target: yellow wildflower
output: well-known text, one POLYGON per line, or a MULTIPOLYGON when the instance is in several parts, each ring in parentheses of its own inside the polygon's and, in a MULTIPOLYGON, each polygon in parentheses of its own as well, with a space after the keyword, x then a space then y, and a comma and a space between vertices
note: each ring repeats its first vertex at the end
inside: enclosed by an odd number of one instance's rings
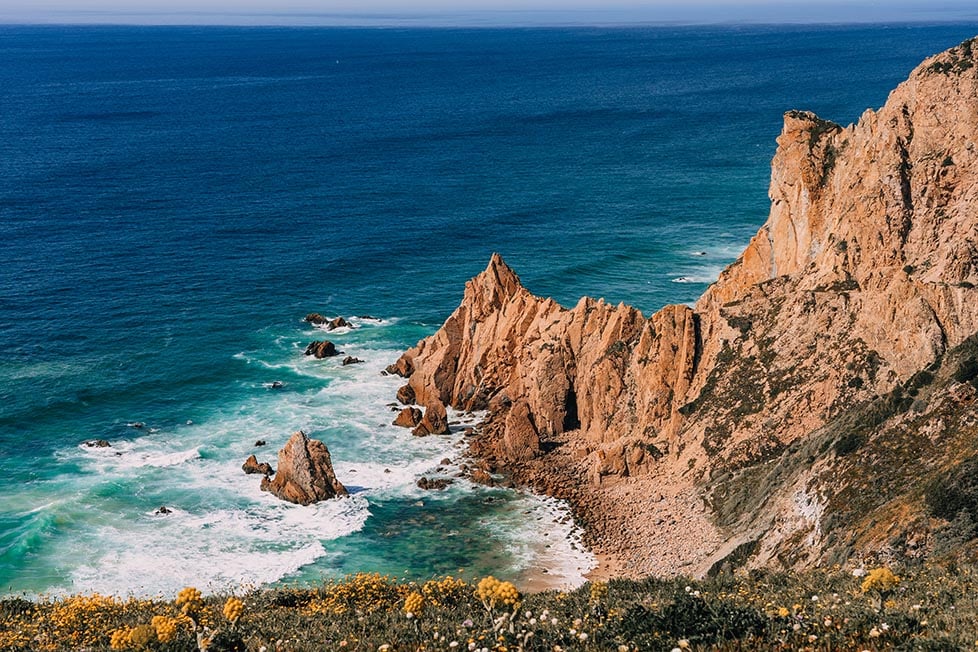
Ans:
POLYGON ((128 637, 128 645, 138 650, 148 649, 158 641, 156 630, 152 625, 143 624, 137 626, 130 631, 128 637))
POLYGON ((127 627, 120 629, 114 630, 111 635, 110 642, 110 648, 113 650, 123 650, 127 648, 129 644, 129 640, 131 629, 127 627))
POLYGON ((199 611, 203 606, 203 602, 201 592, 197 589, 193 587, 186 587, 179 592, 175 603, 185 614, 192 614, 199 611))
POLYGON ((408 614, 410 614, 416 617, 420 617, 424 606, 424 599, 420 592, 412 592, 405 598, 404 607, 404 611, 408 614))
POLYGON ((501 582, 492 576, 488 576, 479 582, 476 589, 476 597, 482 601, 487 607, 491 609, 499 602, 506 605, 515 606, 520 600, 520 594, 514 585, 510 582, 501 582))
POLYGON ((593 606, 600 603, 608 596, 608 586, 607 582, 596 581, 592 583, 590 589, 589 601, 593 606))
POLYGON ((235 597, 231 597, 226 602, 223 609, 223 613, 227 620, 234 624, 239 620, 243 612, 244 606, 242 601, 235 597))
POLYGON ((157 615, 152 618, 151 623, 156 632, 157 637, 161 643, 167 643, 171 641, 176 637, 179 625, 177 619, 167 616, 157 615))
POLYGON ((872 591, 876 591, 882 593, 887 593, 893 590, 900 582, 900 578, 894 574, 886 567, 880 567, 869 572, 862 584, 862 591, 865 593, 872 591))

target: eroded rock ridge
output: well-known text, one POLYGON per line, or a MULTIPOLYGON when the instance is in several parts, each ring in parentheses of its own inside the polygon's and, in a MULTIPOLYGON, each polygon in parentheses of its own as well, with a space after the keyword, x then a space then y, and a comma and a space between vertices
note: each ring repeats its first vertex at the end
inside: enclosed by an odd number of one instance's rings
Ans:
POLYGON ((571 310, 529 292, 498 254, 466 287, 461 304, 438 331, 405 353, 389 370, 409 378, 402 394, 417 404, 446 404, 461 410, 489 410, 489 416, 471 449, 498 470, 576 503, 596 550, 614 555, 620 573, 702 572, 736 552, 736 563, 799 565, 886 552, 897 532, 930 534, 941 527, 910 494, 953 462, 950 451, 974 434, 974 420, 962 416, 949 427, 947 410, 959 410, 946 399, 962 381, 948 364, 964 364, 978 328, 978 70, 978 44, 972 40, 923 62, 877 111, 867 110, 856 123, 845 128, 803 111, 786 112, 772 165, 770 216, 741 255, 693 306, 669 305, 647 318, 633 308, 583 297, 571 310), (846 493, 877 472, 888 433, 903 432, 909 419, 936 434, 918 447, 916 483, 884 493, 855 510, 844 506, 846 493), (873 535, 875 525, 899 508, 903 515, 886 536, 873 535), (841 444, 849 436, 861 441, 854 451, 841 444), (672 541, 669 552, 653 550, 672 541))

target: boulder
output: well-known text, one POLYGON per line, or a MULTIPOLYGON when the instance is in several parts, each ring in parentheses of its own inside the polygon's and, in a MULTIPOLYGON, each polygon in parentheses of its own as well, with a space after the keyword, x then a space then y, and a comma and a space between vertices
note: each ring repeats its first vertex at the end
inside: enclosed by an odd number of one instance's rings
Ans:
POLYGON ((303 320, 317 327, 323 327, 327 330, 334 330, 343 327, 348 327, 352 328, 352 325, 342 317, 337 317, 333 319, 330 319, 318 313, 310 313, 303 320))
POLYGON ((489 472, 483 469, 474 469, 471 474, 470 478, 472 482, 488 486, 494 486, 495 482, 489 472))
POLYGON ((405 405, 411 405, 415 403, 416 396, 413 388, 408 383, 398 389, 396 397, 399 402, 405 405))
POLYGON ((399 413, 393 422, 393 425, 408 428, 414 428, 420 424, 422 420, 422 412, 420 409, 413 407, 404 407, 399 413))
POLYGON ((266 441, 262 439, 258 439, 254 444, 255 447, 261 447, 266 445, 266 441))
POLYGON ((91 440, 85 442, 85 446, 91 448, 102 448, 111 447, 111 444, 107 440, 101 439, 91 440))
POLYGON ((398 361, 393 364, 387 366, 385 370, 389 375, 397 375, 406 378, 412 375, 414 368, 411 359, 403 355, 398 361))
POLYGON ((412 432, 415 436, 425 436, 431 434, 446 434, 450 433, 447 417, 446 407, 440 401, 434 400, 425 409, 423 417, 421 421, 412 432))
POLYGON ((318 359, 335 356, 339 354, 334 344, 329 341, 313 341, 306 347, 304 354, 308 356, 311 355, 318 359))
POLYGON ((356 357, 348 356, 342 360, 342 366, 344 366, 363 363, 364 361, 356 357))
POLYGON ((161 505, 153 514, 160 515, 167 515, 172 513, 171 509, 164 505, 161 505))
POLYGON ((278 455, 278 469, 273 479, 266 476, 262 481, 260 489, 267 491, 288 502, 304 505, 340 496, 347 496, 348 492, 335 476, 328 449, 323 442, 309 438, 301 431, 297 431, 292 436, 278 455))
POLYGON ((273 475, 273 470, 270 464, 266 462, 259 463, 255 455, 250 455, 242 466, 242 470, 247 474, 261 474, 267 476, 273 475))
POLYGON ((536 457, 540 450, 540 438, 531 413, 528 406, 525 402, 521 401, 514 405, 507 416, 501 446, 504 459, 515 461, 526 461, 536 457))

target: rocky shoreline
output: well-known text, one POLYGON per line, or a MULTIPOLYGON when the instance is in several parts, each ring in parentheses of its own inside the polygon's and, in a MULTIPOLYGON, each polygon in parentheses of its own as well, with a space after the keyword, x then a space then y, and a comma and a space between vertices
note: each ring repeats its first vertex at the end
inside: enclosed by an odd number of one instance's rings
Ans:
POLYGON ((503 473, 514 482, 570 502, 603 566, 597 573, 628 576, 702 574, 733 566, 799 568, 873 558, 919 558, 955 546, 946 518, 923 499, 932 485, 978 454, 978 424, 967 387, 978 381, 978 114, 978 38, 923 61, 877 111, 867 110, 857 123, 845 128, 803 111, 788 111, 772 164, 770 217, 740 256, 693 306, 669 305, 648 317, 633 308, 583 297, 573 309, 531 294, 497 254, 484 271, 467 283, 461 304, 436 333, 421 341, 387 369, 408 379, 397 397, 430 410, 447 404, 460 411, 487 410, 487 419, 468 444, 483 473, 503 473))
MULTIPOLYGON (((570 451, 579 450, 581 442, 571 433, 541 441, 541 447, 550 451, 547 456, 519 461, 510 461, 502 465, 493 452, 495 440, 493 415, 489 414, 477 427, 469 429, 465 454, 468 460, 465 466, 469 479, 480 484, 493 483, 493 475, 501 475, 500 483, 506 486, 519 487, 566 502, 583 533, 583 542, 597 560, 597 566, 585 574, 591 581, 618 578, 636 579, 652 575, 671 577, 679 575, 704 576, 713 563, 702 550, 723 545, 720 532, 708 518, 708 511, 694 487, 647 478, 632 478, 608 488, 579 482, 587 472, 587 465, 570 451), (678 537, 672 533, 678 530, 684 534, 678 537)), ((538 574, 530 581, 536 587, 557 588, 546 574, 538 574)))

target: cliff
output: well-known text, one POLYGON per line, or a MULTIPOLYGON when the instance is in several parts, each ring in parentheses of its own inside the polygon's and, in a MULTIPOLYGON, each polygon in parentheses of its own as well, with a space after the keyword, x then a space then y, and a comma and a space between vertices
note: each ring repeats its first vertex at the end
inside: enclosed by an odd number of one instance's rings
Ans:
POLYGON ((844 128, 806 112, 787 112, 772 165, 770 217, 738 258, 693 306, 668 306, 647 318, 633 308, 583 298, 572 310, 529 293, 497 254, 481 274, 467 283, 462 303, 436 334, 418 343, 390 368, 406 377, 418 403, 441 402, 462 410, 488 409, 489 415, 471 449, 493 469, 575 502, 596 550, 608 554, 620 574, 705 572, 719 562, 800 566, 864 555, 933 554, 949 524, 925 505, 931 481, 978 451, 967 369, 978 330, 978 154, 974 145, 978 128, 978 40, 971 40, 921 63, 878 111, 866 110, 857 123, 844 128))

